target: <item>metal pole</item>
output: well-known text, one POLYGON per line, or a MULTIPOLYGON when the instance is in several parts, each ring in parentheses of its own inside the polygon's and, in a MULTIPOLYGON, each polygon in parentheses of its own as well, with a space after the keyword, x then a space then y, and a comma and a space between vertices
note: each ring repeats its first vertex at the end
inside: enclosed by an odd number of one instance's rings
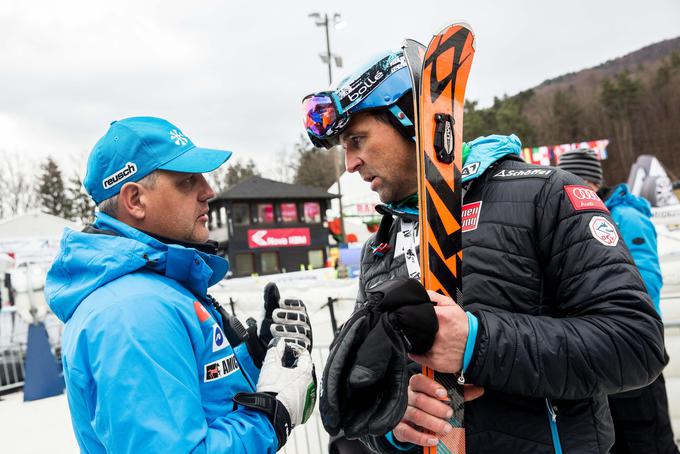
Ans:
POLYGON ((333 148, 333 155, 335 174, 338 192, 339 211, 340 219, 340 230, 341 240, 345 243, 346 239, 344 221, 343 205, 342 200, 342 195, 340 179, 340 170, 338 161, 340 157, 340 151, 341 147, 337 146, 333 148))
MULTIPOLYGON (((338 161, 340 156, 339 147, 334 147, 333 150, 334 170, 338 191, 339 212, 340 218, 340 234, 341 242, 345 242, 346 237, 345 233, 343 205, 342 202, 342 194, 340 180, 340 170, 338 161)), ((329 18, 327 13, 324 13, 324 21, 323 23, 325 28, 327 51, 326 56, 327 60, 329 83, 329 87, 332 83, 332 67, 329 31, 329 18)))
POLYGON ((235 303, 231 296, 229 299, 229 302, 232 314, 234 317, 236 316, 235 311, 235 303))
POLYGON ((328 14, 324 12, 324 22, 326 38, 327 51, 326 55, 327 57, 328 71, 329 81, 329 85, 332 84, 332 72, 331 53, 330 48, 329 27, 329 23, 328 14))
POLYGON ((333 297, 328 297, 328 305, 330 314, 332 330, 333 330, 333 335, 334 337, 337 333, 338 329, 337 325, 337 321, 335 317, 334 309, 333 305, 336 301, 333 297))

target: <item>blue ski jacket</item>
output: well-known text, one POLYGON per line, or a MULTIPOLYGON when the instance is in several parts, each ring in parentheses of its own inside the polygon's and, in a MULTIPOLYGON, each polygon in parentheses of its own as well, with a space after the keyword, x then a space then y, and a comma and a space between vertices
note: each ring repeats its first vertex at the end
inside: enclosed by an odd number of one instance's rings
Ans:
POLYGON ((657 312, 661 316, 660 305, 660 291, 663 284, 657 249, 657 234, 653 224, 650 219, 652 215, 649 201, 630 193, 627 184, 620 184, 610 191, 605 203, 610 212, 612 217, 616 223, 640 273, 657 312))
POLYGON ((94 226, 96 233, 76 232, 66 228, 61 244, 61 249, 48 274, 45 292, 51 309, 65 324, 62 341, 62 357, 68 399, 74 431, 82 453, 130 453, 153 452, 194 453, 275 453, 278 444, 274 429, 264 413, 235 406, 232 397, 238 392, 254 392, 259 373, 243 343, 233 348, 225 337, 219 313, 206 303, 207 288, 222 279, 229 267, 225 259, 190 248, 163 243, 104 214, 99 214, 94 226))

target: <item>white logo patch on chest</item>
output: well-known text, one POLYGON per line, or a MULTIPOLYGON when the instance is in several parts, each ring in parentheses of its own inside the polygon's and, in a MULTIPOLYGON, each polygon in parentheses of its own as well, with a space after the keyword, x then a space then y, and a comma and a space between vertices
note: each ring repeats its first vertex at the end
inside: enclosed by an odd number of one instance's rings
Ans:
POLYGON ((589 223, 589 229, 594 238, 604 245, 610 247, 614 247, 618 244, 619 236, 615 227, 609 220, 602 216, 594 216, 589 223))
POLYGON ((225 348, 228 344, 228 343, 222 330, 216 322, 213 326, 212 339, 212 352, 216 352, 225 348))

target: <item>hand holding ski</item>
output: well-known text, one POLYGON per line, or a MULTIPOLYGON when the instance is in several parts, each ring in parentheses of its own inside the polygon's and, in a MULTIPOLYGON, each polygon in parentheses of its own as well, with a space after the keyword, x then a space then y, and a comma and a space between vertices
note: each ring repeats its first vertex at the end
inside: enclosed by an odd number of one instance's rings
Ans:
POLYGON ((447 373, 459 373, 462 368, 466 342, 468 335, 468 321, 464 311, 450 298, 428 290, 431 300, 437 304, 434 308, 438 320, 439 326, 433 345, 427 352, 422 355, 410 354, 411 359, 422 365, 437 371, 447 373))
POLYGON ((439 441, 437 437, 448 433, 453 429, 448 420, 452 415, 452 410, 444 400, 448 392, 440 385, 433 380, 421 374, 416 374, 409 379, 408 400, 408 407, 401 422, 393 430, 394 437, 401 442, 412 443, 422 446, 436 446, 439 441))

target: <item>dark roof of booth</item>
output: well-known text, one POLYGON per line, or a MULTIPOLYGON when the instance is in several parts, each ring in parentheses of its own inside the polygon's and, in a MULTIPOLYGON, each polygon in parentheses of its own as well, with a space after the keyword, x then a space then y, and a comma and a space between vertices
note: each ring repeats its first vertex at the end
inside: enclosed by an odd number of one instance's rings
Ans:
POLYGON ((338 196, 317 188, 302 185, 285 183, 272 180, 256 176, 253 176, 223 191, 212 201, 223 200, 251 200, 294 199, 299 200, 328 199, 337 198, 338 196))

